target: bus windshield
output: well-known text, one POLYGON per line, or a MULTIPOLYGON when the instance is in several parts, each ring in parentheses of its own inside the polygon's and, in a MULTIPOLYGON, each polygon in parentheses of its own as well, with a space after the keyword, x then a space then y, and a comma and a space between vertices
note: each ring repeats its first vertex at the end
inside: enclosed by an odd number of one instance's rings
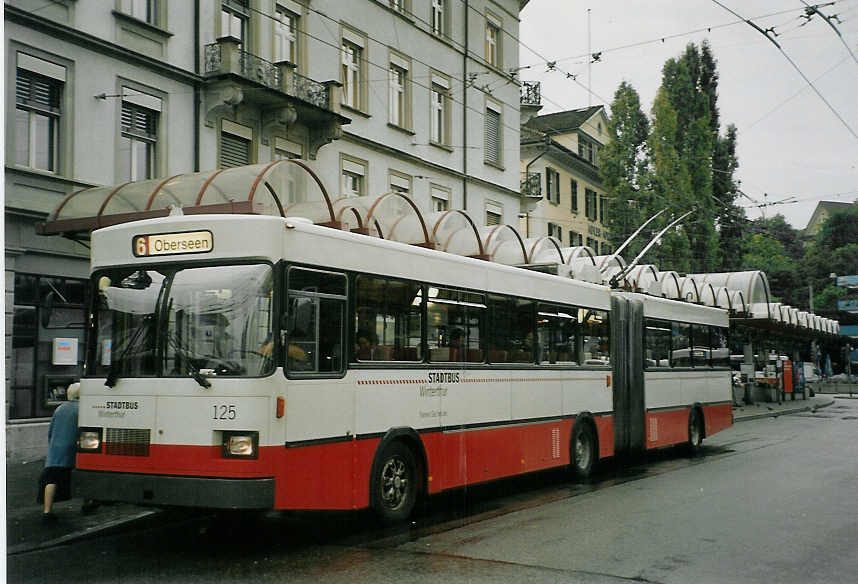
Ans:
POLYGON ((273 369, 272 353, 273 277, 272 268, 268 263, 226 266, 125 268, 103 270, 94 275, 93 282, 97 296, 87 370, 89 375, 107 376, 111 384, 120 377, 192 376, 204 385, 201 376, 259 376, 269 374, 273 369))

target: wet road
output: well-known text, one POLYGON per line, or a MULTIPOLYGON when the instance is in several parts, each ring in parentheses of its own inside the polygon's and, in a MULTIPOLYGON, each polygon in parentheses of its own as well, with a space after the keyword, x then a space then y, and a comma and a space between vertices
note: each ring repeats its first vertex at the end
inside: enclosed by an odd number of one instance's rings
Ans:
POLYGON ((174 513, 160 516, 157 523, 137 525, 123 533, 7 558, 9 582, 349 582, 695 582, 829 582, 858 582, 858 400, 838 400, 832 407, 812 413, 744 422, 706 441, 701 457, 690 458, 677 449, 654 453, 646 463, 630 467, 608 466, 589 484, 573 484, 556 472, 478 487, 432 499, 410 525, 381 529, 367 513, 274 513, 249 517, 212 517, 174 513))

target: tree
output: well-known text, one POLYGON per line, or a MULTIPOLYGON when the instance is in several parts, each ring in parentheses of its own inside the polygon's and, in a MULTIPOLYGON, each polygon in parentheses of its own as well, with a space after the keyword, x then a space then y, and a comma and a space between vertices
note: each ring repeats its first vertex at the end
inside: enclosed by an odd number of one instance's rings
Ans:
POLYGON ((829 274, 848 275, 858 274, 858 201, 848 209, 833 213, 823 225, 814 241, 805 254, 800 275, 802 282, 812 284, 815 292, 814 303, 814 310, 835 310, 836 300, 841 293, 836 290, 829 274))
POLYGON ((793 305, 793 295, 798 282, 798 278, 796 262, 791 258, 783 245, 779 240, 764 233, 754 233, 748 236, 745 246, 745 253, 742 259, 742 270, 760 270, 766 273, 768 279, 773 302, 777 301, 793 305))
MULTIPOLYGON (((719 234, 719 247, 718 266, 721 271, 734 271, 740 269, 744 248, 744 230, 747 220, 744 210, 736 204, 738 189, 734 176, 738 166, 736 150, 737 131, 735 125, 729 124, 724 136, 717 136, 713 154, 712 173, 712 196, 717 205, 715 217, 719 234)), ((714 115, 717 117, 717 108, 714 115)))
MULTIPOLYGON (((645 171, 646 142, 649 131, 649 123, 641 108, 639 95, 633 87, 624 81, 618 87, 611 105, 611 114, 608 125, 611 141, 600 151, 599 170, 602 182, 607 194, 609 207, 609 230, 612 244, 615 249, 646 220, 649 211, 641 192, 641 176, 645 171)), ((641 240, 635 240, 623 254, 631 258, 645 244, 641 240)))

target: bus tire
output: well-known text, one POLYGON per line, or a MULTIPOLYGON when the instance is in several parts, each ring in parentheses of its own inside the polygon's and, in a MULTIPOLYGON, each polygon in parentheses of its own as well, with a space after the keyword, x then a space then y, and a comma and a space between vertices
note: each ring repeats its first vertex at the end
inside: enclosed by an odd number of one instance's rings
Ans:
POLYGON ((703 420, 698 408, 692 408, 689 415, 688 430, 688 438, 687 445, 688 451, 692 454, 698 454, 701 448, 704 435, 703 424, 703 420))
POLYGON ((574 425, 571 440, 570 467, 573 474, 576 478, 583 479, 589 478, 592 474, 595 467, 597 453, 596 452, 596 439, 591 424, 586 421, 582 421, 574 425))
POLYGON ((402 521, 409 517, 416 502, 419 483, 418 471, 413 452, 402 441, 396 440, 385 446, 383 451, 379 454, 378 463, 373 474, 371 485, 372 508, 383 523, 392 523, 402 521))

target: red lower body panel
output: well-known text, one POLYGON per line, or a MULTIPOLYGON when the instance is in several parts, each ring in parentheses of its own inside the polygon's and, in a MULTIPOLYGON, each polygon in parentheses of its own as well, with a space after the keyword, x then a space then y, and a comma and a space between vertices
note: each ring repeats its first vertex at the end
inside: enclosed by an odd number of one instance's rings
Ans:
MULTIPOLYGON (((646 412, 646 449, 663 447, 682 443, 688 441, 690 407, 650 412, 646 412)), ((732 405, 728 403, 703 406, 705 430, 705 436, 709 436, 727 428, 732 425, 732 405)))
MULTIPOLYGON (((257 460, 226 459, 221 457, 220 447, 151 445, 149 457, 111 456, 103 454, 78 454, 77 468, 92 470, 194 476, 252 478, 275 477, 275 509, 352 509, 368 507, 371 466, 381 438, 372 438, 287 448, 281 445, 262 447, 257 460)), ((569 449, 573 418, 557 421, 443 432, 428 432, 421 435, 428 463, 428 489, 431 494, 448 489, 569 464, 569 449)), ((600 416, 595 418, 599 443, 599 458, 613 455, 613 417, 600 416)))

